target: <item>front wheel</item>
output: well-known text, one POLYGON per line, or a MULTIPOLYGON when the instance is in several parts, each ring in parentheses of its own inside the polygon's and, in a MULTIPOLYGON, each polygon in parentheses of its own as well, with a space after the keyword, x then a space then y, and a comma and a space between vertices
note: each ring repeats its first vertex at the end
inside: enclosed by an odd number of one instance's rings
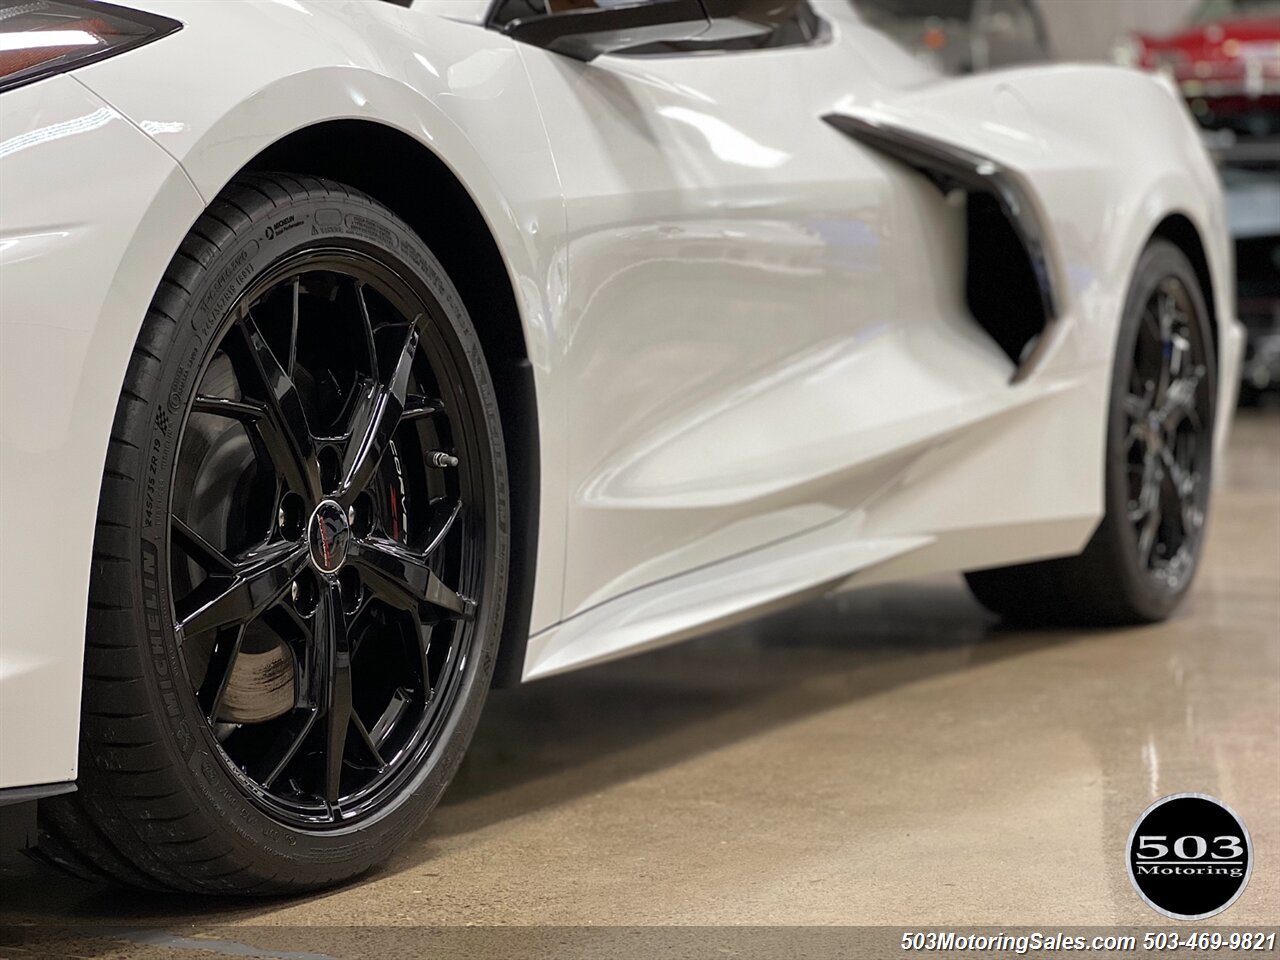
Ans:
POLYGON ((1191 587, 1203 546, 1213 460, 1217 370, 1209 309, 1196 273, 1182 251, 1167 241, 1155 240, 1142 255, 1126 301, 1113 370, 1105 464, 1105 515, 1083 555, 965 574, 975 597, 992 611, 1016 621, 1091 625, 1128 624, 1161 621, 1170 615, 1191 587))
POLYGON ((101 493, 90 595, 79 792, 42 809, 41 856, 74 872, 154 888, 244 894, 303 890, 343 881, 381 861, 422 823, 455 773, 484 701, 497 651, 507 578, 509 513, 506 470, 496 399, 476 334, 445 270, 409 227, 369 198, 332 181, 256 174, 233 182, 196 224, 172 262, 138 338, 117 411, 101 493))

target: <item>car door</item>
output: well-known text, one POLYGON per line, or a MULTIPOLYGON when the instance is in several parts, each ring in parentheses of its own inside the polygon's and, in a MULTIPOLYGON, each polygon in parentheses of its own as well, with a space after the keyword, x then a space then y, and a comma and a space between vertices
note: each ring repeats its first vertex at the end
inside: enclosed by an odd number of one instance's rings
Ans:
MULTIPOLYGON (((1007 375, 949 322, 928 320, 938 303, 928 273, 905 299, 895 277, 904 267, 901 217, 925 240, 911 242, 911 257, 927 256, 948 230, 920 228, 918 211, 900 204, 902 171, 821 121, 835 105, 869 99, 877 83, 850 36, 861 31, 848 4, 799 0, 698 0, 710 14, 707 24, 682 23, 671 41, 655 41, 652 29, 635 49, 607 52, 632 28, 618 28, 554 53, 556 29, 543 21, 535 42, 518 43, 540 107, 565 198, 565 239, 555 294, 554 359, 564 396, 568 492, 563 614, 566 619, 637 589, 738 556, 848 516, 887 482, 875 459, 896 447, 895 422, 948 409, 1007 375), (958 344, 959 366, 933 348, 938 336, 958 344), (966 379, 964 363, 975 357, 982 377, 966 379)), ((644 4, 606 0, 508 0, 551 9, 543 16, 583 17, 607 5, 634 16, 644 4)), ((653 13, 667 18, 683 0, 655 0, 653 13)), ((501 30, 501 5, 491 13, 489 27, 501 30)))

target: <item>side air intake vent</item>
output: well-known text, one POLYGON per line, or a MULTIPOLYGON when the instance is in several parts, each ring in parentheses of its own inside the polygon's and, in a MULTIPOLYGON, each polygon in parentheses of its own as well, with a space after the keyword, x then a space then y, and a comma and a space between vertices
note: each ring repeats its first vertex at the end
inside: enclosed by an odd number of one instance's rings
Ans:
POLYGON ((975 319, 1017 366, 1021 366, 1028 358, 1048 324, 1043 297, 1034 266, 1021 239, 998 201, 991 194, 973 192, 968 195, 966 292, 968 306, 975 319))
POLYGON ((1018 175, 990 159, 917 133, 847 115, 831 114, 823 119, 846 135, 920 172, 946 194, 961 190, 968 195, 968 259, 966 273, 966 301, 974 318, 1016 365, 1015 382, 1029 373, 1053 323, 1058 319, 1058 308, 1044 245, 1044 232, 1031 197, 1018 175))

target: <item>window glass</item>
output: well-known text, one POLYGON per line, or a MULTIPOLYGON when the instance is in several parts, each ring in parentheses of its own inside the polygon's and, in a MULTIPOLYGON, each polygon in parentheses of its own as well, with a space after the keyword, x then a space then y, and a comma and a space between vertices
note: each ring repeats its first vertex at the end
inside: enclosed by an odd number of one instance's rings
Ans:
POLYGON ((858 6, 899 18, 922 18, 937 17, 943 19, 969 21, 972 17, 976 0, 858 0, 858 6))
MULTIPOLYGON (((712 20, 711 26, 705 35, 694 40, 648 44, 628 50, 628 55, 669 55, 673 53, 708 53, 771 48, 812 44, 827 38, 826 26, 808 0, 699 0, 712 20)), ((497 0, 488 18, 491 25, 501 27, 514 21, 582 10, 633 6, 646 0, 497 0)))
POLYGON ((648 2, 661 2, 661 0, 496 0, 489 19, 491 24, 501 26, 514 21, 536 17, 594 9, 606 9, 635 6, 648 2))
POLYGON ((713 23, 705 37, 676 44, 653 45, 662 49, 643 49, 636 53, 703 52, 724 52, 740 50, 754 50, 809 45, 825 40, 828 35, 826 23, 816 14, 809 0, 702 0, 713 23))

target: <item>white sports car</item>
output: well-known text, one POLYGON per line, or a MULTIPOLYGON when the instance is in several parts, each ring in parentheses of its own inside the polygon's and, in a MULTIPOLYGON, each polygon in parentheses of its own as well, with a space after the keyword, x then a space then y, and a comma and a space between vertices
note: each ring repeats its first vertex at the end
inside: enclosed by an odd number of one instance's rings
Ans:
POLYGON ((965 570, 978 599, 1007 618, 1125 624, 1167 617, 1192 583, 1240 349, 1221 197, 1214 170, 1176 90, 1123 68, 1058 66, 943 81, 859 21, 847 0, 128 0, 4 0, 0 19, 0 803, 30 843, 38 798, 38 855, 78 875, 198 892, 273 893, 328 885, 366 870, 418 828, 456 771, 491 683, 528 680, 647 649, 824 592, 937 571, 965 570))

